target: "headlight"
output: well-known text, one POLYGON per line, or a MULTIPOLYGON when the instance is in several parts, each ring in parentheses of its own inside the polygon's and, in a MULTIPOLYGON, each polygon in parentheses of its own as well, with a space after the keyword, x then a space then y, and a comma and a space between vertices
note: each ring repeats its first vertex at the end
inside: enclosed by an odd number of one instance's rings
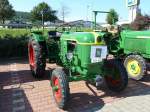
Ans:
POLYGON ((72 52, 68 52, 67 54, 67 58, 68 60, 72 60, 73 56, 73 53, 72 52))

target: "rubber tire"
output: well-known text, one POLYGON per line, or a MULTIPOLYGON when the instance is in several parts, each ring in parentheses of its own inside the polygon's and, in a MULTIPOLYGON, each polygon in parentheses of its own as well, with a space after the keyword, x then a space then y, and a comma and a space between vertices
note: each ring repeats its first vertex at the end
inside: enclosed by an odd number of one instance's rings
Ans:
POLYGON ((105 82, 108 88, 113 91, 116 92, 121 92, 122 91, 127 87, 128 83, 128 76, 125 68, 122 63, 118 60, 114 59, 109 60, 105 61, 104 67, 108 68, 107 69, 112 71, 113 73, 115 69, 116 70, 118 70, 116 71, 120 74, 118 74, 120 78, 119 77, 120 83, 117 85, 113 85, 113 84, 109 79, 108 81, 108 76, 110 78, 111 76, 112 79, 111 80, 115 81, 117 79, 112 78, 114 77, 115 74, 109 75, 111 74, 105 74, 104 78, 105 80, 105 82))
POLYGON ((141 80, 142 79, 146 72, 146 63, 144 58, 139 55, 130 55, 128 56, 127 56, 124 62, 124 65, 128 73, 129 78, 136 80, 141 80), (127 69, 127 64, 129 60, 132 60, 130 59, 134 59, 138 61, 140 66, 141 66, 142 70, 141 68, 141 73, 135 77, 134 77, 130 74, 129 73, 127 69))
POLYGON ((34 69, 30 63, 30 67, 33 77, 38 78, 40 78, 44 76, 45 74, 46 60, 46 43, 44 42, 40 42, 42 43, 37 42, 32 38, 29 39, 28 48, 28 53, 30 56, 29 52, 30 54, 29 47, 32 46, 34 53, 34 57, 35 65, 34 69))
POLYGON ((57 105, 60 109, 66 109, 67 103, 69 99, 70 93, 69 83, 67 79, 67 77, 65 73, 62 68, 57 68, 53 70, 51 77, 51 85, 53 88, 53 84, 54 85, 52 81, 54 77, 57 77, 58 78, 61 89, 61 92, 62 98, 60 102, 57 102, 54 94, 55 94, 53 90, 53 96, 57 105))

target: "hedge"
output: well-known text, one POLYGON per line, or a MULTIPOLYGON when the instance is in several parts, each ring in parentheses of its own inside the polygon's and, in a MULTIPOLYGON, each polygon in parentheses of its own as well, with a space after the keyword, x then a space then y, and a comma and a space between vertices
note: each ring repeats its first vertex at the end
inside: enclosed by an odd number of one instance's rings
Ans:
POLYGON ((30 30, 22 29, 1 29, 0 32, 0 58, 16 57, 23 57, 27 56, 27 50, 28 52, 27 44, 30 32, 30 30))

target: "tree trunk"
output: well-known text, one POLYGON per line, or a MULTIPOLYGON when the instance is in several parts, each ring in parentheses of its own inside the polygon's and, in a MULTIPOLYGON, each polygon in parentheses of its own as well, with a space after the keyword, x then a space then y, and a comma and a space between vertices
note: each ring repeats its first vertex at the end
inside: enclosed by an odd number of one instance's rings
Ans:
POLYGON ((4 28, 5 28, 5 24, 4 26, 5 22, 5 20, 6 19, 2 18, 2 22, 1 20, 3 27, 4 28))
POLYGON ((5 19, 3 17, 2 22, 2 24, 5 24, 5 19))

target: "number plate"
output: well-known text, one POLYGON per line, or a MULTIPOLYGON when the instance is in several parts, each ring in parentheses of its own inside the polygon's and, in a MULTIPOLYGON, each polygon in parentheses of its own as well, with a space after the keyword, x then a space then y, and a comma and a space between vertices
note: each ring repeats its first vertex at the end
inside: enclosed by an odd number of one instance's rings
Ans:
POLYGON ((92 46, 91 49, 91 57, 90 55, 91 59, 91 63, 101 62, 104 58, 105 59, 108 53, 107 50, 107 46, 92 46))

